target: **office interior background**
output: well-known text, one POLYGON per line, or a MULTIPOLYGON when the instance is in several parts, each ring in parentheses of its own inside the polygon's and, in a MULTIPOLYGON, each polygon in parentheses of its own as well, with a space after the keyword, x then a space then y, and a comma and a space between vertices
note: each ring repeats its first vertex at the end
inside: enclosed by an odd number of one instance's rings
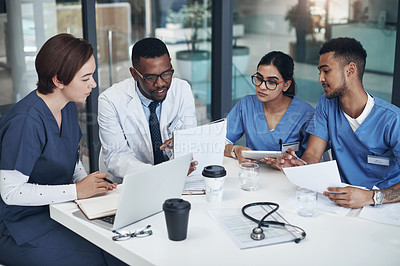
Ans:
POLYGON ((57 33, 66 32, 86 39, 94 45, 97 64, 96 78, 98 86, 84 104, 78 104, 83 135, 82 141, 83 161, 87 171, 97 170, 100 146, 97 122, 97 98, 100 93, 115 83, 130 77, 129 68, 131 64, 130 55, 133 44, 141 38, 151 36, 159 38, 167 44, 175 71, 174 76, 185 79, 191 84, 196 103, 198 124, 224 117, 239 99, 246 95, 255 93, 249 77, 256 72, 257 63, 264 54, 274 50, 279 50, 292 56, 295 61, 295 78, 297 85, 297 96, 315 106, 324 91, 318 81, 318 52, 323 42, 336 37, 354 37, 362 43, 368 54, 364 81, 365 89, 376 96, 400 106, 399 78, 400 70, 400 40, 398 36, 398 0, 213 0, 85 0, 79 1, 65 0, 0 0, 0 113, 5 110, 36 88, 37 78, 34 63, 36 54, 46 40, 57 33))

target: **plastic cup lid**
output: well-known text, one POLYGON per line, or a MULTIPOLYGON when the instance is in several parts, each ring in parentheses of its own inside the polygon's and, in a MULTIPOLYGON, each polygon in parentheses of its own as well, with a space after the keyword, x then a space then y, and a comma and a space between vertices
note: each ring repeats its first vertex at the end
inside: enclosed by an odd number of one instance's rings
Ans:
POLYGON ((202 175, 206 177, 217 178, 223 177, 226 175, 226 171, 224 167, 219 165, 210 165, 203 168, 202 175))
POLYGON ((164 210, 184 210, 189 209, 190 211, 191 205, 189 202, 182 199, 176 198, 171 198, 173 199, 168 199, 164 202, 163 207, 164 210))

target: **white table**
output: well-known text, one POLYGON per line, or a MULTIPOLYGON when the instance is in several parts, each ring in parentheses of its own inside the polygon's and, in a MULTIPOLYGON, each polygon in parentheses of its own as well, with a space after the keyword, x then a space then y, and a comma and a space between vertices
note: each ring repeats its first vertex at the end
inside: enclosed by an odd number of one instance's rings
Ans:
POLYGON ((224 164, 228 172, 224 190, 224 200, 220 203, 208 203, 203 195, 184 196, 192 205, 190 213, 187 240, 176 242, 168 239, 164 214, 160 213, 137 223, 132 226, 132 230, 150 224, 153 231, 153 236, 139 239, 135 238, 125 241, 115 242, 111 240, 113 233, 76 217, 71 214, 78 209, 73 202, 51 205, 50 212, 52 218, 130 265, 310 265, 400 265, 400 227, 381 224, 354 217, 344 217, 320 211, 310 218, 305 218, 297 215, 293 205, 288 199, 295 194, 296 188, 281 172, 271 169, 265 165, 260 166, 260 182, 259 189, 254 192, 242 191, 239 187, 237 175, 237 161, 225 157, 224 164), (272 201, 280 204, 280 213, 291 223, 302 227, 307 233, 306 239, 297 244, 293 242, 240 250, 228 236, 208 214, 208 209, 231 208, 239 208, 248 203, 257 201, 272 201))

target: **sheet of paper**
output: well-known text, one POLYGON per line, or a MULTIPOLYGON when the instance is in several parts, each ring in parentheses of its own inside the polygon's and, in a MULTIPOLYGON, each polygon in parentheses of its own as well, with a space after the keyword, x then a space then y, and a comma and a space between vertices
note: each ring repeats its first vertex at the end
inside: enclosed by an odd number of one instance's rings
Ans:
MULTIPOLYGON (((257 224, 244 217, 240 209, 215 209, 209 211, 210 216, 220 225, 224 232, 226 232, 236 245, 241 249, 256 247, 275 244, 293 241, 293 240, 301 236, 298 230, 286 230, 279 226, 275 227, 271 226, 268 228, 262 227, 267 237, 265 239, 257 241, 251 239, 250 235, 252 231, 257 225, 257 224)), ((256 206, 248 209, 247 213, 260 220, 267 212, 271 211, 272 208, 265 206, 256 206)), ((277 211, 265 220, 271 220, 288 223, 277 211)))
POLYGON ((191 176, 187 177, 184 188, 182 194, 185 195, 198 195, 205 194, 205 187, 204 180, 202 176, 196 175, 198 176, 191 176))
POLYGON ((391 225, 400 226, 400 203, 392 203, 390 204, 386 204, 375 206, 364 206, 362 209, 360 215, 359 213, 359 218, 361 218, 377 222, 391 225))
POLYGON ((336 161, 332 160, 327 162, 294 167, 283 168, 284 173, 292 183, 298 186, 307 188, 322 193, 327 190, 328 187, 343 187, 348 185, 343 183, 342 184, 336 161))
POLYGON ((173 132, 174 153, 174 157, 176 158, 188 153, 192 153, 194 160, 198 161, 197 169, 191 174, 193 176, 201 174, 204 167, 210 165, 223 165, 223 159, 225 146, 226 128, 226 119, 222 119, 217 121, 204 125, 193 128, 175 131, 173 132))
POLYGON ((333 202, 327 197, 322 194, 323 193, 318 193, 317 205, 317 209, 319 210, 328 212, 336 214, 341 216, 345 216, 349 213, 351 209, 342 207, 333 202))

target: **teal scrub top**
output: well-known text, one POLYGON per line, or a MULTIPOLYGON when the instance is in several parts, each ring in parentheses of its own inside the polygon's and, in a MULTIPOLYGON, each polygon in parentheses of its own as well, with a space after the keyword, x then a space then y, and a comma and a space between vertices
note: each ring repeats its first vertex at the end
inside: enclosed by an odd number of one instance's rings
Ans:
POLYGON ((319 100, 314 117, 307 130, 309 133, 325 140, 329 143, 332 149, 332 156, 337 162, 342 181, 352 185, 362 186, 371 189, 375 186, 379 188, 387 188, 396 183, 400 182, 400 171, 399 167, 400 159, 400 109, 393 105, 379 98, 374 97, 375 101, 374 105, 370 113, 358 129, 354 132, 340 107, 338 98, 331 99, 327 99, 325 93, 319 100), (377 158, 377 160, 371 160, 371 158, 377 158))
POLYGON ((314 108, 309 104, 294 96, 292 101, 283 117, 281 119, 276 128, 272 131, 269 130, 266 118, 263 109, 263 104, 258 99, 256 95, 248 95, 241 99, 231 110, 227 117, 227 138, 231 143, 235 143, 244 133, 247 147, 253 150, 280 151, 282 145, 293 143, 299 143, 298 157, 302 155, 306 147, 308 141, 309 135, 306 131, 308 125, 314 114, 314 108))

